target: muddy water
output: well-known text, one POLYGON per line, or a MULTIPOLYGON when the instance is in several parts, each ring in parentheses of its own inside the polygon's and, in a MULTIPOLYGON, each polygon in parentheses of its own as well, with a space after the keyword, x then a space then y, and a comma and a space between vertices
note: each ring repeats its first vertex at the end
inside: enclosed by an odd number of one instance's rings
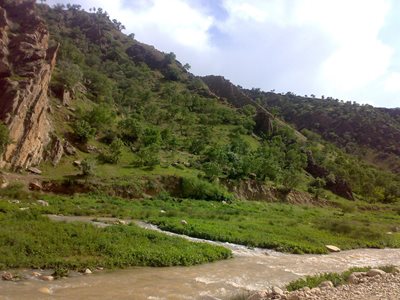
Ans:
POLYGON ((133 268, 120 271, 106 272, 102 271, 94 274, 64 279, 49 283, 33 279, 19 283, 0 281, 0 299, 163 299, 210 299, 211 296, 220 299, 226 299, 244 290, 258 290, 265 289, 274 285, 281 286, 301 276, 323 272, 342 271, 354 266, 372 266, 393 264, 400 265, 400 249, 364 249, 347 251, 326 255, 294 255, 256 249, 251 249, 241 246, 229 244, 223 244, 232 249, 235 258, 225 261, 190 267, 150 268, 133 268), (47 288, 51 295, 46 295, 43 288, 47 288))

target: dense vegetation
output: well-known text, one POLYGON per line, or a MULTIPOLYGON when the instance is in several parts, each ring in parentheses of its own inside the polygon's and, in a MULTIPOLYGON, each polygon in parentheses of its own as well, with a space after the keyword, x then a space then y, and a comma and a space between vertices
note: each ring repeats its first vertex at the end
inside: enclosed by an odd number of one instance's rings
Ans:
POLYGON ((90 224, 76 223, 69 224, 65 223, 55 223, 43 216, 36 210, 21 211, 14 205, 0 201, 0 269, 9 268, 46 268, 61 269, 65 268, 80 270, 91 267, 121 268, 131 266, 159 266, 190 265, 209 262, 230 257, 230 251, 224 248, 201 243, 193 243, 183 239, 170 237, 162 234, 138 228, 134 225, 125 226, 117 225, 104 228, 97 228, 90 224))
POLYGON ((348 153, 359 156, 372 162, 379 166, 400 173, 400 161, 398 157, 400 154, 400 148, 399 144, 400 136, 400 122, 398 109, 390 109, 376 108, 370 105, 361 105, 355 102, 347 101, 342 101, 328 97, 317 98, 313 95, 309 96, 300 96, 289 92, 285 94, 277 94, 273 92, 263 92, 258 89, 243 90, 245 93, 280 116, 286 121, 295 125, 298 130, 307 129, 319 134, 326 140, 334 143, 343 149, 348 153))
MULTIPOLYGON (((142 219, 158 225, 163 229, 201 238, 220 241, 226 241, 256 247, 260 247, 295 253, 327 253, 325 245, 330 244, 336 245, 343 249, 348 249, 368 247, 379 248, 400 246, 400 229, 394 225, 400 222, 399 209, 390 205, 382 205, 378 206, 357 202, 351 206, 347 206, 347 201, 338 199, 334 200, 335 207, 323 207, 297 206, 281 203, 272 203, 233 201, 229 203, 210 201, 176 199, 166 196, 161 199, 154 199, 135 201, 131 201, 99 194, 77 195, 73 197, 64 197, 52 195, 44 195, 44 199, 50 203, 49 207, 37 207, 33 199, 27 199, 18 204, 19 207, 28 207, 32 210, 47 214, 80 215, 114 217, 125 219, 142 219), (180 220, 186 220, 188 225, 182 224, 180 220)), ((16 197, 11 192, 7 197, 16 197)))

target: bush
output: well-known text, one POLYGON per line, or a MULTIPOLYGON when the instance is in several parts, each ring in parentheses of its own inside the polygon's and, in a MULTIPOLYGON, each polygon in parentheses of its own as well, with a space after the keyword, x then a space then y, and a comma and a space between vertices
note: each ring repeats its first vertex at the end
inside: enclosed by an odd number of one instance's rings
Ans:
POLYGON ((108 163, 114 164, 118 163, 122 155, 122 151, 124 146, 123 141, 117 138, 111 143, 107 152, 101 154, 100 158, 103 162, 108 163))
POLYGON ((76 120, 73 124, 72 126, 74 131, 75 136, 82 142, 86 143, 90 138, 94 136, 96 131, 95 128, 91 127, 91 126, 87 121, 83 120, 76 120))
POLYGON ((189 198, 202 200, 223 201, 233 201, 233 196, 229 193, 228 193, 226 189, 218 185, 196 178, 182 178, 182 198, 189 198))
POLYGON ((89 159, 86 159, 81 162, 81 167, 82 175, 85 176, 90 176, 94 174, 95 166, 95 162, 89 159))
POLYGON ((4 124, 0 122, 0 155, 2 155, 5 150, 7 146, 10 142, 9 134, 9 130, 7 126, 4 124))

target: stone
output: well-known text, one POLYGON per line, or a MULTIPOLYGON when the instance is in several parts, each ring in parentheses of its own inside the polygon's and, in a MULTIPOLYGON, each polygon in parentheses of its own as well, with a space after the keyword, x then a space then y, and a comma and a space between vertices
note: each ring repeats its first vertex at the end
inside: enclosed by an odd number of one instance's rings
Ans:
POLYGON ((1 189, 6 188, 9 184, 8 180, 7 179, 4 175, 0 175, 0 187, 1 189))
POLYGON ((49 206, 49 203, 47 201, 41 200, 37 200, 37 203, 41 206, 45 207, 49 206))
POLYGON ((60 161, 64 153, 64 148, 61 140, 57 137, 55 137, 52 144, 51 149, 48 155, 51 162, 53 166, 57 166, 60 161))
POLYGON ((360 282, 360 278, 358 277, 353 273, 351 274, 350 275, 348 279, 348 282, 351 284, 358 284, 360 282))
POLYGON ((384 275, 385 273, 386 275, 386 272, 382 270, 378 269, 372 269, 368 271, 367 274, 368 277, 374 277, 379 275, 380 276, 384 275))
POLYGON ((53 293, 52 292, 48 287, 42 287, 37 290, 40 292, 40 293, 49 295, 53 293))
POLYGON ((6 281, 11 281, 15 278, 14 277, 10 272, 4 272, 2 275, 2 279, 6 281))
POLYGON ((333 245, 326 245, 325 247, 331 252, 339 252, 342 250, 338 247, 333 245))
POLYGON ((333 283, 330 281, 325 281, 321 283, 320 283, 318 287, 321 288, 330 288, 334 287, 333 283))
POLYGON ((19 204, 20 202, 20 200, 14 200, 16 199, 12 200, 7 201, 12 204, 19 204))
POLYGON ((74 147, 67 141, 65 141, 63 146, 64 148, 64 152, 68 155, 74 155, 76 154, 76 150, 75 147, 74 147))
POLYGON ((40 182, 38 181, 32 181, 34 182, 30 182, 29 185, 29 189, 34 191, 38 191, 42 190, 42 186, 40 182))
POLYGON ((54 279, 54 277, 50 275, 41 275, 39 278, 44 281, 53 281, 54 279))
POLYGON ((20 211, 24 211, 29 210, 29 207, 23 207, 19 208, 20 211))
POLYGON ((290 294, 287 296, 287 300, 300 300, 300 297, 298 295, 294 294, 290 294))
POLYGON ((81 166, 81 161, 77 160, 76 159, 73 163, 73 165, 78 166, 78 167, 81 166))
POLYGON ((165 214, 167 212, 164 210, 160 210, 160 213, 165 214))
POLYGON ((86 270, 85 268, 84 274, 88 275, 93 273, 92 272, 88 267, 86 270))
POLYGON ((97 153, 99 151, 98 148, 97 148, 94 146, 90 145, 86 145, 86 151, 89 153, 97 153))
POLYGON ((30 167, 29 169, 28 167, 28 171, 34 174, 41 175, 42 173, 43 172, 39 169, 35 167, 30 167))
POLYGON ((246 299, 248 300, 262 300, 267 298, 269 294, 269 292, 267 291, 259 291, 257 292, 256 292, 250 295, 251 296, 246 299))
POLYGON ((180 224, 181 223, 183 225, 188 225, 188 222, 185 220, 181 220, 180 224))
POLYGON ((71 101, 71 96, 70 91, 67 90, 63 90, 62 100, 62 104, 65 106, 69 106, 71 101))
POLYGON ((283 296, 284 294, 283 290, 280 288, 275 286, 273 287, 272 288, 272 293, 275 295, 283 296))
POLYGON ((38 272, 34 271, 33 273, 32 271, 32 276, 36 277, 40 277, 42 274, 38 272))

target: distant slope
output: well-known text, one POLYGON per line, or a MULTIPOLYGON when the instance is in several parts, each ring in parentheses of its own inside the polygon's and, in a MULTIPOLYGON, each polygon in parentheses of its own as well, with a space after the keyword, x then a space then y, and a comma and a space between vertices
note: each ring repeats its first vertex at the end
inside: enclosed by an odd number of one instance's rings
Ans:
POLYGON ((263 92, 257 89, 242 91, 253 99, 258 99, 265 107, 277 111, 282 117, 286 121, 292 124, 300 131, 304 129, 310 130, 319 134, 326 140, 334 143, 345 150, 349 153, 355 154, 363 157, 369 161, 382 167, 391 169, 393 171, 400 172, 400 109, 388 109, 378 108, 368 105, 361 105, 350 102, 345 102, 329 98, 328 99, 308 98, 299 96, 289 93, 283 95, 270 92, 263 92))

